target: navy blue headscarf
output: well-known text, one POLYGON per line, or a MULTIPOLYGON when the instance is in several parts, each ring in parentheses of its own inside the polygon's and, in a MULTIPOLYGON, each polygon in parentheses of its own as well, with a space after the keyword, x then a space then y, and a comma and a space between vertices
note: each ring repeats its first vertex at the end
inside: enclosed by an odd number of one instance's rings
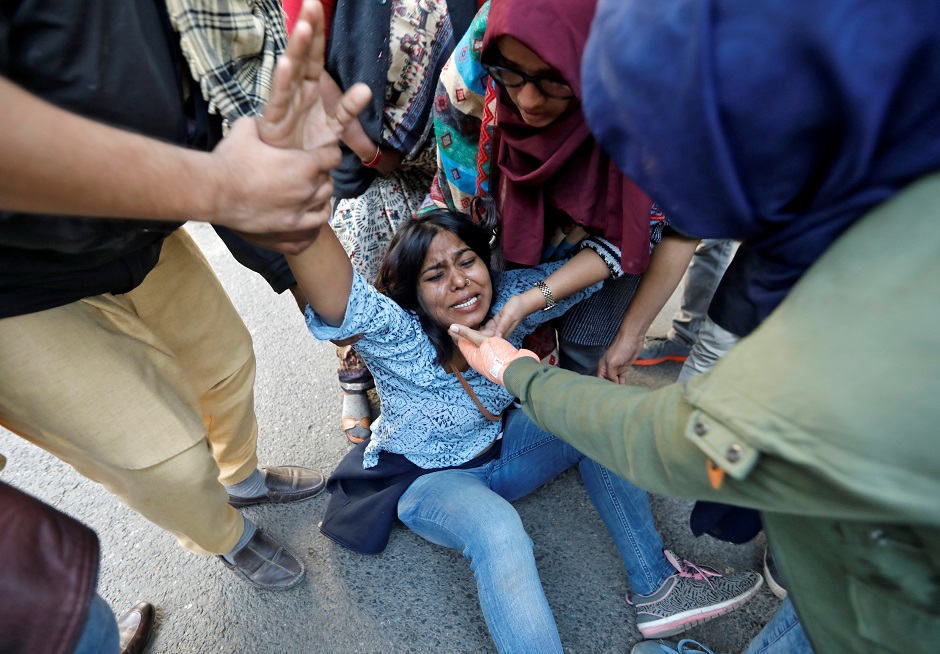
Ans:
MULTIPOLYGON (((660 204, 676 228, 692 236, 743 239, 757 262, 746 288, 762 320, 778 305, 803 273, 855 220, 918 178, 940 168, 940 1, 932 0, 600 0, 583 62, 584 109, 593 132, 618 166, 660 204)), ((903 248, 904 224, 898 224, 897 243, 885 243, 885 248, 903 248)))

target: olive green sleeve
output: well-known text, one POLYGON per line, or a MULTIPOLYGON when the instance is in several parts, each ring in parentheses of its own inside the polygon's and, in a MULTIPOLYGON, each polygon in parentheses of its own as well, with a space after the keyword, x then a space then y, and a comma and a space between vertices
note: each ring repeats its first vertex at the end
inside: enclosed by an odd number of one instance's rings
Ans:
POLYGON ((674 384, 654 391, 626 386, 540 364, 532 359, 521 359, 509 365, 504 375, 505 387, 519 398, 525 413, 544 429, 575 446, 580 451, 646 490, 669 496, 691 499, 703 499, 761 509, 779 510, 795 502, 803 503, 806 493, 805 474, 788 461, 763 459, 755 447, 688 402, 683 385, 674 384), (713 486, 708 470, 709 460, 720 464, 720 484, 713 486))
MULTIPOLYGON (((912 492, 900 493, 870 481, 887 469, 877 460, 860 463, 854 481, 847 483, 838 469, 822 465, 784 447, 771 451, 760 451, 759 440, 732 430, 720 419, 691 404, 685 396, 687 390, 676 383, 654 391, 619 385, 548 366, 527 358, 511 363, 504 375, 506 387, 520 399, 524 412, 538 425, 647 491, 680 498, 708 500, 768 511, 820 517, 866 520, 896 520, 905 512, 923 522, 927 506, 937 497, 937 483, 933 483, 934 492, 926 495, 917 492, 918 480, 913 474, 910 479, 912 492), (720 483, 713 487, 708 470, 709 460, 720 468, 720 483)), ((816 456, 813 449, 806 450, 809 458, 816 456)))
POLYGON ((514 361, 505 372, 506 387, 521 399, 524 410, 536 423, 645 489, 673 496, 713 500, 771 511, 834 518, 940 524, 940 450, 935 441, 940 414, 940 352, 936 335, 940 306, 940 174, 916 184, 859 220, 804 276, 787 298, 757 331, 736 346, 708 372, 686 383, 649 392, 542 366, 531 360, 514 361), (717 489, 710 484, 707 460, 720 467, 717 489), (905 235, 903 246, 898 245, 899 228, 905 235))
POLYGON ((667 495, 691 498, 700 498, 713 495, 707 476, 705 454, 681 436, 681 427, 688 419, 690 408, 682 399, 680 387, 674 385, 655 391, 617 385, 607 381, 540 364, 527 357, 512 363, 503 374, 506 388, 520 399, 524 412, 543 428, 573 445, 588 456, 648 490, 667 495))

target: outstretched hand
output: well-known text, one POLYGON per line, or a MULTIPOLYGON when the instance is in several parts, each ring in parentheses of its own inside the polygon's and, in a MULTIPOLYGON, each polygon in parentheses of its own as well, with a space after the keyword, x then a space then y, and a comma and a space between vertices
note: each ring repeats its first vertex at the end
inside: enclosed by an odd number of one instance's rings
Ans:
POLYGON ((487 336, 477 331, 464 326, 455 324, 450 326, 450 333, 467 362, 475 370, 497 384, 503 385, 503 373, 508 365, 519 358, 530 357, 538 361, 538 357, 535 353, 525 349, 517 349, 504 339, 493 336, 487 336))
POLYGON ((215 181, 213 188, 207 188, 206 194, 213 200, 214 206, 204 219, 229 228, 260 246, 288 253, 297 253, 306 248, 321 226, 328 218, 327 208, 332 190, 328 171, 340 162, 340 153, 324 148, 311 152, 273 147, 261 142, 258 129, 260 122, 250 118, 241 118, 234 123, 226 136, 212 152, 213 165, 206 168, 215 181))
POLYGON ((265 143, 279 147, 312 150, 322 147, 336 147, 346 128, 351 125, 372 97, 368 85, 360 83, 353 86, 337 101, 333 99, 326 105, 320 82, 324 70, 325 44, 322 5, 314 0, 306 0, 303 4, 283 57, 277 62, 270 99, 259 124, 259 133, 265 143))
POLYGON ((227 226, 258 245, 290 254, 298 254, 311 244, 318 230, 329 220, 329 204, 333 189, 329 171, 342 161, 338 142, 347 126, 355 120, 371 98, 371 92, 365 84, 356 84, 341 97, 329 113, 324 109, 319 82, 324 65, 323 11, 318 1, 305 0, 284 54, 277 63, 270 100, 261 119, 238 119, 215 152, 226 164, 226 187, 215 222, 227 226))

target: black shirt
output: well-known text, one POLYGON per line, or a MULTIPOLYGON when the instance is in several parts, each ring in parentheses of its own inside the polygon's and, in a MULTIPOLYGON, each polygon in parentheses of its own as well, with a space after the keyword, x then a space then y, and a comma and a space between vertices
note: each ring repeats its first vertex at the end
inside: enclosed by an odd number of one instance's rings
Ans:
MULTIPOLYGON (((174 143, 187 144, 187 118, 182 89, 183 61, 162 2, 151 0, 0 0, 0 74, 29 92, 57 106, 95 120, 174 143)), ((39 311, 105 292, 126 292, 139 285, 156 263, 163 238, 179 226, 165 222, 127 221, 0 212, 0 318, 39 311)))

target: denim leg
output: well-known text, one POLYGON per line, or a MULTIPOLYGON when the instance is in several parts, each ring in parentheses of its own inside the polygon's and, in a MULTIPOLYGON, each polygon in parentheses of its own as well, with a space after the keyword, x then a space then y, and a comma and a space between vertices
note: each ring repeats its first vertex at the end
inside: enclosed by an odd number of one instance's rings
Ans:
POLYGON ((500 459, 488 465, 492 490, 511 501, 521 498, 578 463, 590 499, 605 523, 623 559, 632 589, 635 593, 648 594, 654 591, 675 571, 663 554, 663 543, 655 526, 646 492, 586 457, 576 449, 540 428, 520 410, 510 410, 504 426, 504 442, 500 459))
POLYGON ((609 347, 601 345, 594 346, 575 343, 564 339, 559 339, 559 352, 560 356, 559 367, 584 375, 592 376, 596 375, 598 362, 609 347))
POLYGON ((696 249, 686 275, 680 307, 673 320, 672 326, 667 335, 670 340, 690 347, 695 343, 698 332, 718 284, 731 260, 735 244, 734 240, 712 239, 704 239, 696 249))
POLYGON ((76 648, 73 654, 117 654, 119 650, 119 635, 116 618, 107 602, 96 593, 93 598, 89 609, 89 613, 84 630, 76 648))
POLYGON ((664 545, 656 527, 651 511, 647 493, 591 459, 584 457, 579 465, 581 474, 590 499, 607 527, 624 562, 632 590, 636 594, 648 595, 658 589, 667 578, 676 573, 663 554, 664 545))
POLYGON ((471 470, 447 470, 424 475, 412 484, 400 500, 398 506, 399 517, 411 530, 432 543, 459 550, 469 559, 477 584, 480 604, 491 635, 499 653, 561 653, 562 648, 554 618, 543 591, 535 563, 532 541, 526 533, 518 514, 509 502, 488 487, 484 467, 471 470))
POLYGON ((522 498, 580 462, 585 457, 573 447, 542 429, 526 416, 522 410, 513 408, 507 411, 504 423, 502 450, 499 458, 485 466, 490 487, 503 498, 512 501, 522 498))
POLYGON ((800 624, 791 600, 786 598, 771 619, 750 643, 744 654, 813 654, 813 650, 800 624))

